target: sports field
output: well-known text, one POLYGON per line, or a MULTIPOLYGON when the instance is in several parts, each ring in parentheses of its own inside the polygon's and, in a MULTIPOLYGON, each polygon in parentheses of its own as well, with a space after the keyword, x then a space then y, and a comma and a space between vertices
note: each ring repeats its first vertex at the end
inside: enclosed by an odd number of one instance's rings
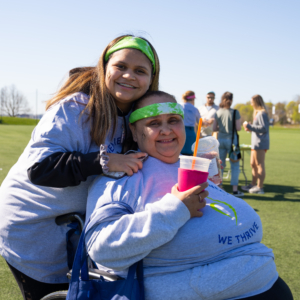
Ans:
MULTIPOLYGON (((300 197, 300 128, 289 129, 287 128, 276 127, 270 129, 271 143, 271 150, 267 152, 266 159, 266 165, 267 175, 265 183, 265 195, 253 195, 247 194, 243 199, 253 207, 261 217, 264 229, 264 235, 263 242, 274 251, 277 268, 280 275, 289 285, 293 293, 295 300, 300 300, 300 197)), ((9 125, 0 125, 0 182, 2 182, 11 167, 17 160, 29 140, 32 131, 35 126, 9 125)), ((17 286, 4 260, 0 257, 0 300, 22 300, 21 296, 17 286)), ((245 154, 245 168, 248 179, 252 178, 249 163, 249 152, 245 154)), ((240 143, 250 144, 250 134, 243 131, 240 134, 240 143)), ((226 191, 231 192, 228 180, 225 180, 224 184, 226 191)), ((240 176, 240 185, 244 185, 245 182, 242 173, 240 176)))

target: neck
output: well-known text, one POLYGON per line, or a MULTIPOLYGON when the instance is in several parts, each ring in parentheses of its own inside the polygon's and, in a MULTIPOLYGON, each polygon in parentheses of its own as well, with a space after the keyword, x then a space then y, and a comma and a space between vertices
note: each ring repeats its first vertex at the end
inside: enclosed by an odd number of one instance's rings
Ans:
POLYGON ((117 107, 120 112, 124 115, 127 115, 130 110, 132 106, 131 104, 127 105, 128 104, 124 105, 119 105, 118 103, 117 107))
POLYGON ((189 103, 193 105, 194 105, 194 100, 187 101, 189 100, 184 100, 184 103, 189 103))

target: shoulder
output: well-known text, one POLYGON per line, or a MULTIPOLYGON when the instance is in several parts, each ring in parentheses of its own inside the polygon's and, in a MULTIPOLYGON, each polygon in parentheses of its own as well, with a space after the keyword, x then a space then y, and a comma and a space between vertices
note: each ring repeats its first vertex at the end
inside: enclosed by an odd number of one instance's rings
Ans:
POLYGON ((226 112, 226 111, 228 111, 223 108, 219 108, 216 113, 218 117, 219 116, 220 116, 226 112))
POLYGON ((75 93, 63 99, 52 106, 47 110, 43 117, 43 118, 47 119, 51 119, 54 118, 56 123, 59 119, 65 119, 69 121, 74 118, 78 118, 83 110, 84 110, 89 100, 89 96, 83 93, 79 92, 80 93, 75 93))
POLYGON ((258 113, 262 116, 264 117, 268 117, 268 115, 266 111, 259 111, 258 113))
POLYGON ((199 114, 199 112, 198 108, 193 105, 192 106, 191 108, 195 114, 199 114))
POLYGON ((240 114, 238 110, 234 110, 236 111, 236 116, 239 117, 240 117, 240 114))
POLYGON ((59 105, 66 107, 72 108, 77 110, 82 111, 86 106, 87 105, 90 98, 89 96, 81 92, 77 92, 79 93, 75 93, 63 99, 59 102, 59 105))

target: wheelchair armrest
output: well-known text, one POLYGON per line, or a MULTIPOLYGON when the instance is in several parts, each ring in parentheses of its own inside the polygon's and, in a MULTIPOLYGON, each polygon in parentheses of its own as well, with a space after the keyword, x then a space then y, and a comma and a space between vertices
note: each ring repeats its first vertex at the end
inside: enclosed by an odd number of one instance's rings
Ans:
MULTIPOLYGON (((113 274, 111 274, 103 270, 95 269, 93 269, 89 268, 89 279, 100 279, 101 275, 105 280, 110 281, 123 280, 125 279, 117 275, 113 274)), ((68 279, 71 279, 72 274, 72 270, 70 270, 67 274, 68 279)))

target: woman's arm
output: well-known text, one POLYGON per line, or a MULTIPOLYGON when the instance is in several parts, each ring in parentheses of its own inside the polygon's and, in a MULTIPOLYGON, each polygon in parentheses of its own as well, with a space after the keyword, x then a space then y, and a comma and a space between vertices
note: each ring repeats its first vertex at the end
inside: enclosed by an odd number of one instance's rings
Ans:
MULTIPOLYGON (((85 154, 78 152, 56 152, 47 157, 39 163, 36 163, 27 170, 28 177, 31 182, 36 185, 61 188, 79 185, 81 182, 86 181, 88 176, 103 174, 102 166, 100 164, 100 152, 93 152, 85 154)), ((125 156, 122 154, 107 154, 109 158, 108 166, 110 171, 117 172, 126 172, 129 176, 141 169, 143 164, 139 158, 145 156, 145 153, 140 152, 138 153, 129 154, 125 156)))
POLYGON ((213 122, 213 130, 214 132, 219 131, 219 127, 216 119, 216 117, 213 122))
POLYGON ((268 116, 265 112, 261 112, 256 115, 256 118, 258 123, 257 125, 249 124, 249 123, 245 126, 251 131, 253 131, 259 133, 266 133, 268 130, 269 124, 269 120, 268 116))
POLYGON ((86 181, 88 176, 102 174, 102 168, 100 164, 100 152, 94 152, 85 154, 78 152, 56 152, 47 157, 39 163, 36 163, 27 170, 28 177, 33 184, 37 185, 60 188, 79 185, 82 181, 86 181))
POLYGON ((190 219, 190 213, 186 206, 176 197, 170 194, 166 194, 161 200, 151 204, 147 204, 144 211, 126 215, 115 221, 104 223, 94 227, 87 233, 86 241, 88 252, 91 258, 96 262, 106 267, 118 270, 123 270, 146 256, 154 249, 166 243, 172 239, 180 228, 190 219))
POLYGON ((260 113, 259 112, 256 116, 258 123, 257 125, 249 124, 249 123, 245 126, 251 131, 253 131, 257 133, 266 133, 268 129, 269 125, 268 115, 264 112, 260 113))
MULTIPOLYGON (((172 194, 167 194, 160 200, 153 203, 146 204, 145 210, 132 214, 122 215, 108 215, 107 210, 109 205, 113 208, 114 203, 101 207, 102 204, 122 198, 128 205, 131 203, 131 207, 141 200, 138 190, 127 190, 132 184, 126 186, 126 177, 120 181, 109 182, 106 180, 95 183, 90 189, 87 207, 87 213, 90 214, 89 207, 93 209, 93 213, 91 213, 91 223, 95 220, 102 214, 113 221, 93 226, 88 232, 85 240, 89 254, 94 261, 106 267, 121 270, 125 269, 146 256, 154 249, 166 243, 172 239, 180 228, 192 217, 200 217, 204 214, 199 210, 206 205, 204 198, 208 196, 208 192, 204 190, 208 185, 208 183, 204 183, 184 192, 179 192, 176 184, 172 189, 172 194), (95 199, 101 186, 107 187, 98 200, 95 199)), ((142 201, 146 201, 147 195, 143 195, 142 201)), ((135 180, 134 185, 139 184, 139 180, 135 180)))
POLYGON ((236 130, 239 131, 241 130, 241 119, 239 119, 234 122, 236 122, 235 126, 236 124, 236 130))
MULTIPOLYGON (((32 135, 27 173, 30 181, 34 184, 44 186, 62 188, 72 186, 77 186, 89 176, 102 174, 102 168, 100 164, 100 151, 96 151, 98 147, 91 140, 89 123, 86 120, 87 115, 82 112, 88 100, 84 94, 80 93, 72 97, 63 100, 48 110, 35 129, 32 135), (92 147, 95 152, 89 152, 92 147)), ((142 162, 137 158, 146 154, 141 153, 139 154, 130 154, 124 160, 124 156, 120 154, 108 154, 109 158, 108 166, 111 171, 122 171, 130 175, 142 168, 142 162)))

